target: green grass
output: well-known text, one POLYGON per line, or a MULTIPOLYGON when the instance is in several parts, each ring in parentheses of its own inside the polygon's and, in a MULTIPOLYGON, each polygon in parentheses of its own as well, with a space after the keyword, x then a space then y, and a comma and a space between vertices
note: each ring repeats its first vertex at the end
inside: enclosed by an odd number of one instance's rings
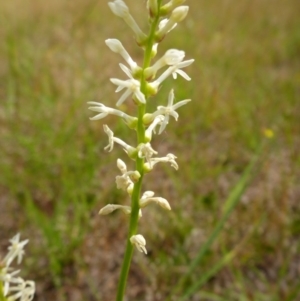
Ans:
MULTIPOLYGON (((300 225, 299 195, 300 67, 299 1, 260 0, 236 2, 221 0, 209 1, 187 0, 190 7, 189 17, 161 43, 160 54, 170 48, 184 49, 188 58, 195 58, 195 62, 188 70, 192 82, 168 80, 149 105, 151 109, 166 102, 169 89, 175 86, 176 99, 193 98, 191 103, 179 109, 179 122, 171 121, 166 132, 154 139, 153 147, 163 154, 170 152, 178 156, 179 171, 175 172, 167 166, 157 166, 154 173, 149 174, 144 189, 153 191, 169 200, 173 210, 168 214, 151 206, 140 222, 140 230, 147 239, 148 257, 135 254, 128 287, 129 300, 166 300, 174 287, 178 287, 176 296, 188 300, 291 301, 299 299, 299 272, 296 267, 298 261, 300 225), (224 216, 224 204, 236 187, 260 145, 266 142, 263 132, 266 128, 273 129, 275 136, 266 145, 259 159, 259 166, 232 212, 219 228, 224 216), (202 262, 192 265, 192 273, 186 274, 200 251, 202 262), (176 280, 187 277, 179 287, 176 280), (220 229, 212 242, 214 229, 220 229)), ((114 178, 118 172, 115 162, 117 158, 126 159, 120 148, 108 154, 102 150, 108 141, 102 130, 102 121, 90 122, 86 102, 92 99, 113 107, 118 98, 108 78, 123 76, 118 67, 119 58, 106 47, 104 39, 119 38, 139 63, 143 55, 132 41, 131 33, 120 20, 114 19, 105 1, 35 1, 12 0, 0 3, 0 136, 1 144, 0 167, 0 224, 1 240, 5 241, 18 230, 32 241, 26 249, 29 262, 25 272, 38 283, 37 300, 113 300, 125 242, 127 219, 118 213, 108 217, 98 217, 97 212, 106 203, 129 203, 127 196, 115 188, 114 178)), ((116 136, 125 138, 130 132, 114 117, 104 120, 114 129, 116 136)), ((132 0, 127 0, 139 23, 144 22, 144 1, 134 6, 132 0)), ((123 108, 129 112, 135 111, 129 100, 123 108)), ((127 142, 135 141, 128 136, 127 142)))

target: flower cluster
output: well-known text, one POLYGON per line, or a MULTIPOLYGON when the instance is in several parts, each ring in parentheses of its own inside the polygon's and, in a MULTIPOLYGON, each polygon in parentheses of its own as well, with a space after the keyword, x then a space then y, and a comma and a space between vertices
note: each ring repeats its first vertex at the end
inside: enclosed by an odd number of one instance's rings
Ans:
MULTIPOLYGON (((137 131, 137 146, 132 146, 115 136, 113 132, 107 125, 103 125, 104 131, 108 137, 109 144, 104 149, 111 152, 116 144, 120 145, 128 156, 136 162, 135 170, 128 170, 126 164, 121 159, 117 159, 117 166, 122 175, 116 175, 116 182, 117 188, 126 191, 131 198, 131 205, 123 205, 109 204, 100 210, 99 214, 106 215, 118 209, 128 215, 141 215, 141 209, 154 202, 164 209, 171 211, 171 207, 167 200, 161 197, 154 197, 154 192, 146 191, 140 197, 141 182, 145 173, 150 172, 157 163, 164 162, 169 163, 176 171, 178 167, 175 155, 169 153, 164 156, 159 157, 157 151, 150 145, 154 134, 162 134, 172 117, 177 121, 179 116, 177 109, 188 103, 190 98, 176 102, 173 88, 169 93, 166 105, 159 105, 155 112, 147 112, 146 108, 149 98, 157 94, 162 83, 171 76, 176 79, 178 75, 189 82, 191 79, 183 69, 193 63, 194 59, 184 60, 186 52, 176 49, 169 49, 151 65, 151 61, 157 56, 159 42, 186 17, 189 7, 180 5, 186 0, 171 0, 163 5, 158 0, 147 0, 147 6, 150 23, 150 31, 148 35, 143 32, 131 14, 127 5, 123 0, 115 0, 108 3, 112 13, 123 19, 132 30, 137 43, 145 52, 143 65, 139 66, 130 55, 121 42, 116 39, 108 39, 104 41, 111 51, 120 55, 127 65, 120 63, 119 65, 126 77, 125 79, 111 78, 110 81, 117 86, 116 92, 123 92, 117 101, 115 106, 119 107, 128 99, 132 99, 137 108, 138 116, 134 117, 122 111, 97 102, 89 102, 89 109, 98 113, 90 120, 99 120, 109 115, 113 115, 121 118, 129 128, 137 131)), ((128 238, 132 244, 136 246, 139 251, 146 253, 146 241, 142 235, 135 233, 136 226, 128 238)))
POLYGON ((4 259, 0 260, 0 296, 3 300, 12 301, 18 300, 21 301, 32 301, 35 291, 35 283, 32 281, 26 281, 18 276, 20 270, 14 270, 11 266, 12 262, 16 259, 18 264, 20 264, 22 260, 23 256, 25 252, 24 247, 28 242, 28 240, 20 241, 20 234, 16 234, 10 241, 11 244, 8 248, 8 252, 4 259))

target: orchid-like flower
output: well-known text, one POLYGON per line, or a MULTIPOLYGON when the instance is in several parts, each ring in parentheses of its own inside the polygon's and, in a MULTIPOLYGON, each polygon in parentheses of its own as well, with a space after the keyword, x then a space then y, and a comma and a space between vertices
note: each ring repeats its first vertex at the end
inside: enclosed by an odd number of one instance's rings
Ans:
POLYGON ((130 67, 133 72, 138 70, 139 68, 136 62, 134 61, 133 60, 120 41, 116 39, 108 39, 106 40, 105 41, 106 45, 114 52, 120 54, 124 59, 130 67))
POLYGON ((20 301, 30 301, 33 299, 35 291, 35 283, 32 281, 26 281, 19 277, 20 278, 16 278, 16 285, 13 287, 9 288, 9 293, 13 293, 7 299, 8 301, 12 301, 16 300, 20 298, 20 301))
POLYGON ((102 215, 107 215, 118 209, 119 209, 127 215, 129 215, 131 212, 131 208, 130 206, 126 206, 113 204, 108 204, 99 211, 99 214, 102 215))
POLYGON ((153 166, 158 163, 161 162, 163 162, 170 163, 173 168, 177 170, 178 170, 178 165, 176 161, 175 160, 177 157, 175 155, 171 154, 167 154, 166 157, 156 158, 150 158, 149 162, 147 162, 144 164, 144 168, 146 172, 148 172, 153 169, 153 166))
POLYGON ((163 67, 167 65, 171 66, 179 64, 184 59, 185 53, 186 52, 175 49, 170 49, 153 65, 145 70, 145 77, 148 78, 149 78, 156 74, 157 71, 163 67))
POLYGON ((148 84, 153 90, 157 91, 159 86, 160 86, 163 81, 172 74, 173 78, 175 79, 177 78, 177 74, 181 75, 183 78, 189 81, 192 79, 180 68, 184 68, 190 65, 194 62, 194 58, 190 60, 184 61, 169 67, 169 68, 165 71, 154 81, 148 84))
POLYGON ((150 120, 159 116, 164 115, 164 119, 161 123, 158 135, 159 134, 161 134, 167 125, 169 121, 169 116, 172 116, 177 122, 179 115, 176 111, 178 108, 186 104, 192 100, 188 99, 180 101, 173 105, 174 97, 174 93, 173 89, 172 89, 169 94, 168 99, 168 104, 165 108, 165 106, 158 106, 156 111, 154 113, 150 114, 145 114, 142 120, 146 123, 150 118, 150 120))
MULTIPOLYGON (((152 137, 152 136, 153 131, 155 134, 155 130, 156 126, 163 123, 165 118, 163 115, 157 115, 152 122, 146 130, 145 133, 145 137, 147 141, 151 141, 152 137)), ((152 116, 152 114, 147 114, 150 115, 151 115, 151 120, 153 119, 152 116)), ((144 119, 143 120, 145 123, 144 119)))
POLYGON ((109 115, 114 115, 123 118, 125 122, 129 127, 133 128, 136 126, 137 122, 137 118, 135 117, 133 117, 127 114, 122 111, 115 109, 107 107, 103 104, 98 102, 89 102, 87 103, 94 106, 89 107, 90 110, 93 111, 100 113, 95 116, 90 118, 90 120, 98 120, 103 118, 109 115))
POLYGON ((1 280, 4 284, 3 292, 4 296, 8 296, 7 295, 9 291, 10 287, 11 284, 15 284, 18 283, 18 278, 14 277, 21 271, 19 270, 13 271, 9 273, 10 268, 8 267, 6 267, 0 270, 0 282, 1 280))
MULTIPOLYGON (((129 206, 120 205, 112 204, 108 204, 99 211, 99 215, 107 215, 118 209, 122 211, 124 214, 129 215, 131 214, 131 207, 129 206)), ((142 212, 143 211, 139 210, 139 217, 142 217, 142 212)))
POLYGON ((145 95, 141 92, 140 87, 140 83, 138 80, 134 79, 130 70, 124 65, 120 63, 119 65, 124 72, 129 78, 128 80, 122 80, 114 78, 110 79, 112 83, 118 86, 118 87, 115 92, 119 92, 125 88, 126 90, 119 99, 116 105, 119 106, 124 102, 129 95, 133 94, 133 97, 139 102, 145 104, 146 100, 145 95))
POLYGON ((139 203, 142 208, 147 206, 148 204, 152 202, 156 203, 162 207, 162 208, 167 210, 171 210, 170 204, 169 204, 167 200, 161 197, 153 197, 155 193, 152 191, 146 191, 142 196, 139 203))
POLYGON ((17 263, 20 264, 22 260, 24 253, 25 255, 24 247, 28 242, 29 240, 20 241, 20 235, 18 232, 10 241, 11 245, 8 248, 9 251, 5 257, 3 261, 6 266, 10 266, 11 262, 17 257, 17 263))
POLYGON ((114 0, 114 2, 109 2, 108 4, 113 13, 117 16, 122 18, 133 31, 134 31, 137 43, 142 44, 147 38, 147 37, 142 31, 134 19, 131 15, 127 6, 124 1, 120 0, 114 0))
POLYGON ((143 253, 147 254, 147 251, 145 245, 146 247, 146 241, 144 237, 142 235, 138 234, 137 235, 133 235, 130 239, 131 243, 137 247, 137 249, 141 252, 145 252, 143 253))
POLYGON ((13 270, 10 265, 14 259, 17 259, 17 263, 20 264, 22 260, 23 256, 25 252, 24 247, 28 242, 28 240, 20 241, 20 235, 19 233, 10 240, 11 245, 8 248, 8 252, 4 259, 0 260, 0 285, 3 289, 0 289, 0 300, 14 301, 18 299, 21 301, 31 301, 33 298, 35 290, 35 285, 33 281, 25 281, 21 278, 16 276, 19 274, 20 270, 13 270))
POLYGON ((137 148, 138 152, 138 157, 141 158, 145 158, 147 162, 151 165, 151 160, 150 160, 153 155, 158 153, 151 147, 151 146, 149 142, 145 144, 143 143, 139 144, 137 148))
POLYGON ((122 174, 121 176, 116 176, 116 181, 117 189, 121 189, 126 191, 130 194, 132 193, 134 184, 135 183, 137 182, 141 175, 140 174, 138 171, 127 171, 127 167, 125 163, 120 159, 117 160, 117 165, 120 170, 122 174))
POLYGON ((104 131, 107 135, 109 140, 109 144, 103 149, 108 150, 108 152, 111 152, 114 146, 114 142, 115 142, 122 146, 124 151, 129 155, 133 154, 136 150, 136 149, 127 144, 122 140, 118 138, 114 137, 114 133, 113 132, 107 125, 103 125, 104 131))

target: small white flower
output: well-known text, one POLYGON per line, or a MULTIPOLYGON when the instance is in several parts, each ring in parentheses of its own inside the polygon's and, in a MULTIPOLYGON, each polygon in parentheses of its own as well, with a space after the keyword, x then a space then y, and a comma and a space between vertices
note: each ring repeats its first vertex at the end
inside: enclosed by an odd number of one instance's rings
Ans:
POLYGON ((9 289, 9 293, 14 293, 8 297, 7 296, 7 301, 14 301, 18 299, 20 299, 20 301, 30 301, 33 299, 35 291, 35 283, 32 281, 25 281, 21 278, 16 278, 19 280, 18 281, 17 285, 9 289))
POLYGON ((161 134, 165 128, 169 121, 169 116, 172 116, 177 122, 179 115, 175 110, 191 101, 192 100, 188 99, 180 101, 173 105, 174 97, 174 93, 173 89, 172 89, 169 94, 168 99, 168 104, 165 108, 165 106, 158 106, 156 111, 154 113, 150 114, 145 114, 144 119, 146 119, 146 120, 151 117, 157 117, 163 115, 164 115, 164 118, 162 122, 160 122, 161 125, 159 130, 159 134, 161 134))
POLYGON ((169 204, 167 200, 161 197, 152 197, 154 196, 154 192, 150 191, 146 191, 142 196, 139 203, 142 208, 148 205, 149 203, 154 202, 161 206, 162 208, 167 210, 171 210, 170 204, 169 204))
MULTIPOLYGON (((154 132, 155 134, 155 129, 157 125, 162 124, 164 122, 164 118, 166 118, 162 115, 157 115, 152 122, 146 130, 145 133, 145 139, 146 137, 147 141, 151 141, 152 137, 152 133, 154 132)), ((147 115, 151 115, 151 120, 154 118, 153 114, 149 114, 147 115)), ((144 116, 145 118, 145 115, 144 116)), ((144 118, 143 119, 144 121, 144 118)))
POLYGON ((127 6, 124 1, 120 0, 116 0, 113 2, 109 2, 108 4, 113 13, 117 16, 122 18, 133 31, 134 31, 136 38, 137 43, 140 44, 145 41, 147 37, 141 30, 131 15, 127 6))
POLYGON ((130 67, 132 71, 136 70, 138 67, 137 63, 134 61, 133 60, 120 41, 116 39, 108 39, 106 40, 105 41, 106 45, 114 52, 120 54, 128 64, 130 67))
POLYGON ((150 143, 145 143, 147 144, 142 143, 140 144, 139 144, 137 148, 138 150, 138 157, 141 158, 145 158, 146 160, 150 165, 151 167, 151 160, 150 162, 151 157, 155 154, 157 154, 157 152, 151 147, 150 143))
POLYGON ((114 137, 114 133, 113 132, 107 125, 103 125, 104 131, 108 136, 109 142, 109 143, 104 149, 109 151, 107 152, 111 152, 114 146, 114 142, 115 142, 122 146, 125 152, 129 154, 130 155, 135 152, 135 148, 134 148, 127 144, 122 140, 118 138, 114 137))
POLYGON ((118 209, 119 209, 125 213, 125 214, 129 215, 131 212, 131 207, 129 206, 118 205, 112 204, 108 204, 99 211, 99 214, 102 215, 107 215, 118 209))
POLYGON ((178 64, 184 59, 185 53, 186 52, 175 49, 170 49, 158 60, 156 61, 154 65, 150 67, 145 70, 145 77, 148 78, 156 74, 157 71, 163 67, 167 65, 172 66, 178 64))
POLYGON ((132 75, 130 70, 124 65, 123 64, 119 64, 121 68, 129 78, 128 80, 122 80, 114 78, 110 79, 112 83, 118 86, 115 92, 119 92, 125 88, 126 90, 119 99, 116 105, 119 106, 124 102, 129 95, 133 94, 134 97, 141 103, 145 104, 146 100, 145 95, 141 92, 140 87, 140 83, 139 81, 134 79, 132 75))
POLYGON ((166 157, 156 158, 150 158, 149 162, 145 163, 144 165, 145 171, 148 171, 152 170, 154 165, 160 162, 163 162, 170 163, 173 168, 177 170, 178 170, 178 165, 176 161, 175 160, 177 157, 175 155, 171 154, 167 154, 167 156, 166 157))
POLYGON ((4 284, 4 290, 3 288, 4 297, 7 296, 8 293, 10 288, 10 284, 13 284, 18 283, 18 278, 17 278, 14 276, 20 272, 20 270, 18 270, 8 273, 10 272, 8 272, 10 268, 6 267, 0 270, 0 282, 1 280, 4 284))
POLYGON ((147 251, 145 245, 146 247, 146 241, 144 237, 142 235, 138 234, 137 235, 133 235, 130 239, 131 243, 137 247, 137 249, 141 252, 145 252, 143 253, 147 254, 147 251))
POLYGON ((18 233, 10 240, 11 244, 8 248, 9 251, 5 257, 3 261, 6 266, 8 267, 17 256, 17 263, 20 264, 22 260, 24 253, 25 255, 24 247, 28 242, 29 240, 20 241, 20 234, 18 233))
POLYGON ((160 84, 168 77, 172 74, 173 78, 175 79, 177 78, 177 74, 181 75, 183 78, 189 81, 191 79, 185 72, 180 69, 183 68, 184 68, 190 65, 194 62, 194 59, 184 61, 169 67, 166 71, 165 71, 154 81, 148 84, 155 90, 157 90, 160 84))
POLYGON ((117 160, 117 165, 121 172, 122 172, 122 176, 116 176, 116 181, 117 189, 121 189, 126 191, 130 194, 132 193, 133 187, 135 182, 137 182, 141 175, 140 174, 138 171, 127 171, 127 168, 125 163, 120 159, 117 160))
POLYGON ((133 117, 119 110, 107 107, 101 103, 95 102, 89 102, 87 103, 94 106, 89 107, 88 109, 92 111, 93 111, 101 113, 96 115, 96 116, 90 118, 90 120, 98 120, 103 118, 109 115, 109 114, 121 117, 122 118, 123 118, 126 123, 132 125, 130 124, 134 124, 137 122, 137 118, 135 117, 133 117))

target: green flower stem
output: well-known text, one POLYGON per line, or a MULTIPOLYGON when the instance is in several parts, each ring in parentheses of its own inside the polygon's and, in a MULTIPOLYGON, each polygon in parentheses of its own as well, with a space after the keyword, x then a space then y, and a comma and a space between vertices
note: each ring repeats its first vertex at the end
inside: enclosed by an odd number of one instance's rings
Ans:
MULTIPOLYGON (((124 296, 127 280, 134 248, 130 241, 130 238, 137 233, 137 228, 140 208, 139 203, 144 172, 143 166, 144 164, 144 158, 136 158, 136 170, 140 173, 141 177, 137 183, 135 183, 131 199, 131 208, 130 223, 125 252, 119 280, 116 301, 122 301, 124 296)), ((143 71, 150 66, 152 49, 154 41, 155 32, 157 28, 159 20, 159 9, 161 4, 161 0, 158 0, 158 13, 151 25, 150 32, 149 32, 147 44, 145 48, 143 67, 143 71)), ((138 140, 138 144, 145 143, 145 127, 143 123, 143 117, 146 111, 146 105, 140 104, 138 107, 137 142, 138 140)), ((148 96, 146 87, 147 85, 145 77, 144 78, 144 71, 141 78, 141 92, 143 92, 147 100, 148 96)))

